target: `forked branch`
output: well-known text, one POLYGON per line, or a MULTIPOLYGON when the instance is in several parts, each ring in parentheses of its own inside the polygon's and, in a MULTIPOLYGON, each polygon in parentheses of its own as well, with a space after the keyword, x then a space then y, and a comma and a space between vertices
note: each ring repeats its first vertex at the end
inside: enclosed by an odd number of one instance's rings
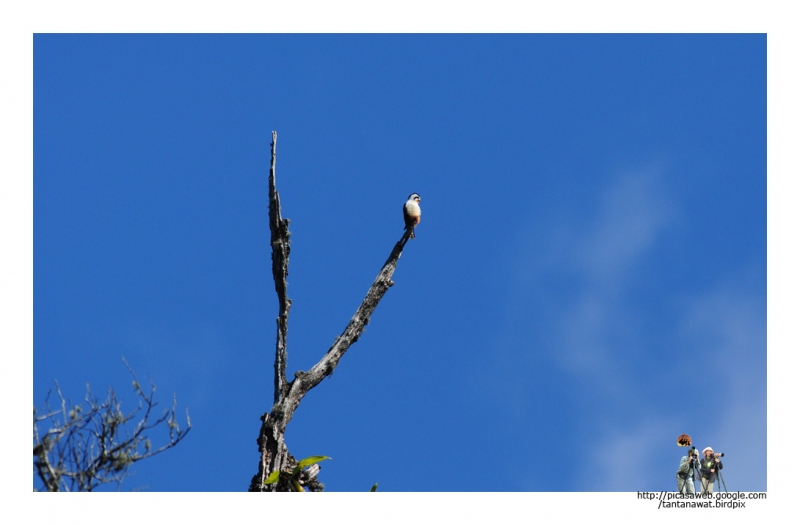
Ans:
POLYGON ((316 386, 326 377, 332 374, 336 366, 352 344, 357 342, 369 321, 372 314, 385 293, 394 283, 391 278, 395 270, 403 249, 410 236, 411 231, 407 230, 396 244, 371 286, 361 304, 343 332, 336 340, 323 357, 307 372, 298 372, 289 386, 288 392, 283 401, 283 425, 288 424, 301 400, 310 390, 316 386))
MULTIPOLYGON (((278 470, 284 471, 295 466, 297 462, 288 452, 284 442, 284 433, 303 397, 326 377, 332 374, 341 359, 352 344, 358 341, 372 314, 385 293, 393 284, 392 277, 403 250, 411 234, 411 230, 405 230, 401 238, 394 246, 388 258, 370 287, 364 299, 345 329, 319 361, 307 372, 298 371, 291 382, 287 382, 286 375, 287 360, 286 339, 288 328, 288 317, 291 304, 286 292, 287 284, 289 252, 289 220, 282 218, 279 197, 276 186, 275 171, 277 132, 272 133, 272 153, 269 183, 270 221, 273 275, 279 304, 279 310, 276 348, 274 404, 271 411, 262 416, 263 425, 258 440, 261 457, 259 472, 252 480, 250 490, 261 491, 277 491, 290 489, 277 483, 266 486, 264 482, 269 474, 278 470)), ((313 478, 309 485, 313 491, 315 486, 322 486, 313 478)))

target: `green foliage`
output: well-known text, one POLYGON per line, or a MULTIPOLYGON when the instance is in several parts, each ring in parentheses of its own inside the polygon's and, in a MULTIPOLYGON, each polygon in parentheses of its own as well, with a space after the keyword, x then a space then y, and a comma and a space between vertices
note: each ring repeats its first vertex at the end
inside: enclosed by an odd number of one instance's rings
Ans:
POLYGON ((378 487, 378 483, 375 483, 370 490, 370 492, 376 492, 378 487))
POLYGON ((333 459, 327 456, 311 456, 300 461, 291 472, 274 471, 268 476, 264 482, 264 485, 268 485, 276 483, 282 479, 289 482, 290 487, 297 492, 305 492, 305 490, 300 483, 299 480, 300 473, 307 467, 325 460, 333 459))
POLYGON ((280 475, 280 471, 273 471, 267 478, 264 482, 265 485, 271 484, 277 482, 279 479, 280 475))
POLYGON ((320 462, 326 460, 333 459, 327 456, 311 456, 300 461, 293 471, 293 475, 299 473, 302 469, 306 467, 320 462))

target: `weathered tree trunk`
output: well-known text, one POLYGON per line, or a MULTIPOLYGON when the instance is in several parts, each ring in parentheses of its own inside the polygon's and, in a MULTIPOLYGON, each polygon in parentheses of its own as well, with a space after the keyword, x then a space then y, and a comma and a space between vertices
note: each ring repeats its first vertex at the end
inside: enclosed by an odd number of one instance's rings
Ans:
MULTIPOLYGON (((287 295, 287 281, 290 246, 289 219, 282 219, 279 197, 276 186, 275 170, 277 133, 273 131, 271 165, 269 179, 270 203, 270 221, 272 256, 272 268, 279 305, 275 362, 274 403, 270 411, 261 416, 262 424, 257 441, 260 453, 259 471, 251 480, 250 491, 290 491, 293 487, 285 479, 270 485, 263 484, 268 476, 275 471, 289 472, 299 463, 289 452, 284 440, 286 428, 303 397, 333 371, 350 346, 358 340, 376 307, 388 289, 394 284, 391 279, 403 249, 412 231, 408 229, 396 244, 367 293, 365 298, 343 332, 320 360, 308 372, 298 371, 291 382, 286 381, 287 355, 286 340, 288 329, 288 318, 291 302, 287 295)), ((316 478, 320 465, 314 465, 300 473, 299 484, 311 490, 322 490, 323 486, 316 478)))

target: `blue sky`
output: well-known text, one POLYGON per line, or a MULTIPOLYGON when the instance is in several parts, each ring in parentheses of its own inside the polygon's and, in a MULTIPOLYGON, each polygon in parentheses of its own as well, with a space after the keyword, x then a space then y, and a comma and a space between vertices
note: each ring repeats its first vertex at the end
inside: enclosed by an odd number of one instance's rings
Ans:
POLYGON ((603 491, 674 490, 680 432, 726 453, 725 476, 729 490, 766 490, 766 36, 759 35, 51 35, 34 36, 34 272, 34 404, 39 405, 56 378, 70 398, 81 399, 87 381, 96 392, 112 385, 125 401, 134 402, 122 354, 142 378, 149 373, 165 406, 175 392, 180 408, 189 407, 194 427, 183 444, 155 459, 139 463, 123 487, 160 491, 244 491, 257 468, 258 417, 271 406, 277 304, 270 269, 267 185, 270 132, 278 131, 278 184, 285 216, 291 219, 289 374, 312 367, 347 324, 402 230, 401 205, 411 191, 422 195, 423 220, 400 260, 394 281, 367 329, 336 370, 304 399, 286 435, 294 456, 329 455, 320 477, 330 491, 364 491, 377 481, 385 491, 603 491))

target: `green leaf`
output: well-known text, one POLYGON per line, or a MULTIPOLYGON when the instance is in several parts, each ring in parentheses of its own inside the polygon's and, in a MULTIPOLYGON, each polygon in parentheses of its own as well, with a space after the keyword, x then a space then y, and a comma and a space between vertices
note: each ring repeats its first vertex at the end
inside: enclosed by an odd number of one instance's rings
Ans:
POLYGON ((320 462, 326 460, 333 459, 327 456, 311 456, 300 461, 293 471, 293 475, 296 475, 301 470, 306 467, 320 462))
POLYGON ((370 492, 376 492, 378 487, 378 483, 375 483, 370 490, 370 492))
POLYGON ((292 480, 292 484, 295 491, 298 492, 305 492, 304 488, 300 485, 298 481, 294 480, 292 480))
POLYGON ((273 471, 264 482, 265 485, 274 483, 278 481, 280 475, 280 471, 273 471))

